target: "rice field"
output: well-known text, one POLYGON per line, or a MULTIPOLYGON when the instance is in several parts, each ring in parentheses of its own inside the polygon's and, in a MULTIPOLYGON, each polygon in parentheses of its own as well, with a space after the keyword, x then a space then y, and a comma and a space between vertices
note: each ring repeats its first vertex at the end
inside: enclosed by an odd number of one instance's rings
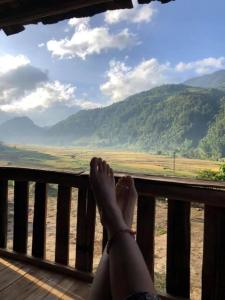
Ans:
POLYGON ((205 169, 210 169, 215 171, 219 170, 220 162, 216 161, 184 158, 177 156, 174 163, 174 157, 163 155, 157 155, 148 153, 107 149, 95 149, 73 148, 51 147, 20 145, 10 145, 25 154, 23 155, 15 156, 5 154, 0 156, 0 164, 3 166, 7 165, 22 166, 53 169, 72 171, 76 172, 85 171, 89 171, 89 165, 90 159, 94 156, 101 157, 111 164, 114 170, 120 172, 125 172, 146 174, 175 176, 182 177, 190 177, 195 178, 199 172, 205 169))

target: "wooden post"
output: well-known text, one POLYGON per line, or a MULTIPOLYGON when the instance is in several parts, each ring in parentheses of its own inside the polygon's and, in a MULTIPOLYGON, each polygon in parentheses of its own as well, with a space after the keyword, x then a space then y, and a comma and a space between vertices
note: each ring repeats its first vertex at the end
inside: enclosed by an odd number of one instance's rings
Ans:
POLYGON ((78 198, 77 221, 77 229, 76 252, 76 269, 82 271, 91 272, 93 265, 93 260, 94 240, 95 226, 96 206, 94 198, 90 190, 84 188, 80 188, 78 194, 78 198))
POLYGON ((6 180, 0 180, 0 248, 6 248, 7 244, 7 234, 8 216, 8 181, 6 180))
POLYGON ((225 208, 213 207, 205 205, 205 209, 204 232, 204 241, 203 260, 202 283, 202 300, 218 300, 225 299, 225 234, 225 208))
POLYGON ((166 288, 168 293, 173 295, 186 298, 190 298, 190 202, 184 202, 168 199, 168 219, 167 242, 167 265, 166 288))
POLYGON ((46 223, 47 201, 47 184, 45 183, 36 183, 35 186, 35 197, 34 210, 33 229, 32 250, 32 255, 35 257, 45 259, 46 233, 46 223))
POLYGON ((28 228, 28 209, 29 189, 28 182, 19 181, 15 181, 14 194, 14 225, 13 246, 13 250, 20 253, 24 253, 24 255, 27 251, 28 228))
POLYGON ((152 279, 154 279, 154 239, 155 217, 155 198, 150 196, 139 196, 138 200, 137 221, 137 242, 143 255, 148 268, 151 275, 152 279))
POLYGON ((55 257, 55 261, 62 264, 67 265, 69 261, 69 243, 70 225, 70 221, 71 199, 71 187, 70 187, 59 185, 58 187, 57 208, 57 212, 56 233, 56 244, 55 257))

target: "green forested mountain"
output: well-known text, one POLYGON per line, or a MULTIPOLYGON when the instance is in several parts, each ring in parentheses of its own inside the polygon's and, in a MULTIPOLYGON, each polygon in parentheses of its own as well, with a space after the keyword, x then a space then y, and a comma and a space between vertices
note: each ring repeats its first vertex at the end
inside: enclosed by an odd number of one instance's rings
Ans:
POLYGON ((130 147, 150 151, 160 151, 165 152, 177 150, 184 154, 188 154, 193 155, 201 145, 201 154, 205 155, 209 152, 207 146, 214 131, 219 133, 217 127, 224 115, 220 117, 225 101, 225 92, 220 90, 199 88, 182 85, 165 85, 131 96, 124 101, 102 108, 85 111, 81 111, 63 121, 59 122, 48 130, 47 135, 51 143, 56 143, 60 145, 69 144, 86 146, 121 147, 130 147))
POLYGON ((215 88, 225 90, 225 70, 220 70, 213 73, 205 75, 190 79, 184 82, 185 86, 186 85, 197 87, 210 88, 215 88))
POLYGON ((80 111, 53 126, 49 128, 41 128, 37 126, 27 117, 17 118, 12 119, 0 125, 0 139, 4 142, 16 143, 51 144, 65 146, 65 145, 125 148, 130 148, 152 152, 167 152, 178 151, 181 155, 218 158, 225 157, 225 92, 222 88, 225 83, 225 71, 221 71, 213 74, 189 80, 188 84, 217 87, 217 89, 196 87, 181 84, 166 85, 159 87, 131 96, 123 101, 111 105, 107 107, 89 110, 80 111))

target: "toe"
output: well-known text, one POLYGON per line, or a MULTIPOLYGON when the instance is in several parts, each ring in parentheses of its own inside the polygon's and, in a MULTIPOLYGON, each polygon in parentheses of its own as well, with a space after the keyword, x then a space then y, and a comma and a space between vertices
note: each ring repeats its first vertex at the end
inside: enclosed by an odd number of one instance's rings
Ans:
POLYGON ((91 175, 95 175, 97 171, 98 165, 98 159, 95 157, 93 157, 90 162, 90 173, 91 175))
POLYGON ((103 163, 102 158, 98 158, 98 163, 97 161, 98 167, 99 172, 103 172, 103 163))
POLYGON ((110 169, 110 176, 113 177, 114 177, 113 169, 111 167, 110 169))
POLYGON ((109 164, 106 164, 106 171, 108 176, 110 176, 110 168, 109 164))
POLYGON ((107 166, 106 161, 103 161, 102 164, 102 169, 104 173, 107 173, 107 166))

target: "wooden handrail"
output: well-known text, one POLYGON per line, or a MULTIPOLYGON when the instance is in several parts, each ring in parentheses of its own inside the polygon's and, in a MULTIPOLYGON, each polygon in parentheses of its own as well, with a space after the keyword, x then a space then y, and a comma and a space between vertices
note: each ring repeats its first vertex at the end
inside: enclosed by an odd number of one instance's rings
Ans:
MULTIPOLYGON (((73 276, 90 282, 92 278, 95 227, 96 215, 96 204, 90 187, 88 174, 12 167, 0 167, 0 255, 30 262, 48 269, 73 276), (48 184, 58 184, 56 223, 55 263, 45 260, 47 192, 48 184), (77 232, 72 233, 76 236, 76 262, 74 268, 68 267, 69 252, 71 188, 78 188, 77 217, 77 232), (7 249, 7 205, 8 183, 11 179, 14 183, 14 222, 13 253, 7 249), (27 255, 29 182, 35 182, 35 194, 32 247, 32 256, 27 255)), ((204 250, 203 257, 202 299, 225 299, 225 292, 223 280, 225 276, 225 244, 224 240, 225 230, 225 183, 171 177, 155 176, 145 176, 132 173, 138 193, 137 230, 137 241, 150 272, 154 277, 154 247, 155 203, 158 197, 165 197, 168 201, 167 248, 167 263, 166 286, 168 294, 164 295, 161 299, 189 299, 190 295, 190 207, 192 202, 205 204, 204 250)), ((124 173, 115 173, 117 181, 124 173)), ((104 230, 103 245, 108 241, 104 230)))

